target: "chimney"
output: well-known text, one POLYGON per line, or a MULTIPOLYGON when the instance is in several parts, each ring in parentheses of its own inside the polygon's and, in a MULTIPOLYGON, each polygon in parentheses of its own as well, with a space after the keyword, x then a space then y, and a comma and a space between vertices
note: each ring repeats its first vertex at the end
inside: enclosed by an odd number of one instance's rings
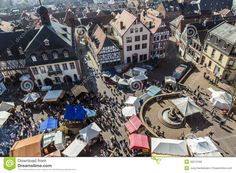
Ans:
POLYGON ((124 24, 122 20, 120 23, 120 28, 121 30, 124 29, 124 24))

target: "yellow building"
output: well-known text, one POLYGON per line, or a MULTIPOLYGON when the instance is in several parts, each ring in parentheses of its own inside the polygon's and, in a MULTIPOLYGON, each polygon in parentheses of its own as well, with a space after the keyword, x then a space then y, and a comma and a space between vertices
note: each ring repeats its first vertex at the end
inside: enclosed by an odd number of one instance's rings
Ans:
POLYGON ((236 62, 235 64, 236 56, 236 26, 224 22, 209 31, 206 37, 203 53, 202 51, 202 61, 208 70, 214 74, 214 75, 220 79, 230 82, 236 80, 236 62))

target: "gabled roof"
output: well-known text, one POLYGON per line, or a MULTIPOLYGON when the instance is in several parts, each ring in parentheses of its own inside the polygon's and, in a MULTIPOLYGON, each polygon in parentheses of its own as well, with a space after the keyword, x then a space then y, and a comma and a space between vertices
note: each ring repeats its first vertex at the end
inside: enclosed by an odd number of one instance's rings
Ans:
POLYGON ((177 28, 180 24, 181 22, 182 19, 183 21, 184 17, 185 16, 181 15, 179 16, 170 22, 171 25, 177 28))
POLYGON ((107 47, 115 45, 106 35, 103 31, 101 27, 98 25, 96 25, 94 29, 94 31, 91 37, 93 38, 91 38, 94 44, 95 53, 98 54, 99 54, 99 53, 102 49, 103 47, 107 47), (94 40, 95 38, 96 40, 96 41, 94 40), (95 45, 98 44, 98 46, 95 45))
POLYGON ((41 50, 45 49, 62 48, 69 46, 73 46, 72 45, 71 29, 68 27, 64 25, 51 21, 51 25, 43 25, 35 36, 26 48, 25 51, 41 50), (46 47, 44 45, 44 40, 48 38, 50 45, 46 47))
POLYGON ((112 20, 111 23, 112 27, 117 31, 120 36, 123 36, 134 22, 135 22, 136 19, 137 21, 137 17, 136 17, 132 14, 125 10, 122 13, 117 15, 116 18, 117 19, 112 20), (122 21, 123 23, 124 28, 121 28, 120 25, 122 21))

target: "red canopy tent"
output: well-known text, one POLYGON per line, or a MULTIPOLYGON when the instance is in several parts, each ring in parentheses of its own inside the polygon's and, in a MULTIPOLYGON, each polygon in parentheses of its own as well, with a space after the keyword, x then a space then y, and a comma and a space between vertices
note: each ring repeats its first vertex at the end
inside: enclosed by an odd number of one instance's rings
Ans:
POLYGON ((130 133, 132 133, 138 130, 142 124, 142 123, 139 118, 135 115, 134 115, 128 120, 129 121, 125 123, 125 126, 129 132, 130 133))
POLYGON ((130 148, 131 149, 150 149, 149 146, 148 137, 146 135, 136 134, 132 134, 129 136, 130 148))

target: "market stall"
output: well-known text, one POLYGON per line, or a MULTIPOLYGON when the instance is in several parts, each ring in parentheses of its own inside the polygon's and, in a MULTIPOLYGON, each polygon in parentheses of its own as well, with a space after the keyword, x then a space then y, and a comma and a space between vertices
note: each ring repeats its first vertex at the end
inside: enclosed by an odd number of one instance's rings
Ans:
POLYGON ((133 149, 150 149, 149 144, 148 137, 146 135, 138 134, 131 134, 130 136, 129 134, 129 139, 130 147, 128 148, 133 149))
POLYGON ((33 103, 37 101, 40 97, 41 96, 37 93, 33 92, 34 93, 29 93, 25 95, 23 99, 22 100, 21 98, 22 102, 27 103, 33 103))
POLYGON ((140 119, 135 115, 133 115, 125 124, 126 129, 128 130, 129 134, 136 132, 137 132, 142 125, 142 123, 140 119))
POLYGON ((134 106, 127 106, 123 108, 122 111, 122 115, 125 117, 130 117, 134 115, 137 115, 136 110, 134 106))
POLYGON ((40 157, 42 156, 41 151, 41 144, 43 135, 41 134, 31 137, 18 141, 16 141, 10 150, 10 156, 13 157, 40 157))
POLYGON ((11 114, 8 112, 4 111, 0 111, 0 129, 8 119, 11 114))
POLYGON ((47 92, 43 99, 43 102, 56 102, 60 99, 64 97, 65 91, 61 90, 51 90, 47 92))
POLYGON ((151 151, 153 155, 159 155, 176 156, 185 156, 185 157, 189 156, 189 154, 187 148, 186 142, 183 140, 166 139, 164 138, 151 138, 151 151))
POLYGON ((77 157, 81 152, 87 145, 87 143, 79 139, 75 138, 75 139, 62 153, 64 156, 69 157, 77 157))
POLYGON ((79 133, 80 138, 84 141, 90 144, 91 143, 93 139, 97 139, 99 137, 101 130, 99 126, 94 122, 92 123, 86 127, 80 130, 79 133))
POLYGON ((42 132, 46 130, 52 130, 57 128, 58 126, 58 120, 51 117, 48 117, 47 119, 43 121, 40 125, 39 132, 42 132))
POLYGON ((14 109, 15 105, 14 102, 1 102, 0 107, 0 111, 9 111, 13 109, 14 109))

